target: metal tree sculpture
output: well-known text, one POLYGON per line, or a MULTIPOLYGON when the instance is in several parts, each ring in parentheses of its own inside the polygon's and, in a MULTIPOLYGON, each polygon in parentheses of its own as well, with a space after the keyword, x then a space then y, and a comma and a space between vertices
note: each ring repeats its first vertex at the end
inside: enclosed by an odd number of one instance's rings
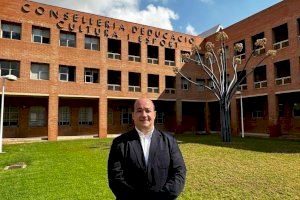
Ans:
MULTIPOLYGON (((198 86, 204 87, 213 92, 219 102, 220 106, 220 114, 221 134, 223 142, 231 142, 230 108, 230 103, 232 98, 237 90, 239 86, 245 78, 253 72, 255 68, 259 66, 267 57, 276 55, 276 50, 268 50, 266 54, 262 57, 260 61, 243 76, 241 72, 238 75, 237 68, 241 63, 241 59, 238 55, 243 49, 243 44, 239 43, 235 44, 234 49, 234 55, 232 60, 232 64, 233 74, 232 80, 229 80, 227 76, 230 74, 227 65, 227 53, 225 47, 225 42, 228 38, 227 34, 221 29, 216 35, 216 41, 220 42, 220 48, 216 53, 214 49, 214 44, 211 42, 207 42, 205 45, 205 57, 207 61, 204 63, 200 55, 200 45, 198 46, 194 45, 192 54, 194 55, 193 59, 189 54, 183 54, 182 59, 188 62, 192 61, 194 62, 203 69, 205 73, 209 76, 212 82, 212 86, 203 85, 195 82, 186 77, 178 68, 174 67, 174 72, 179 74, 183 77, 188 81, 198 86)), ((242 69, 243 72, 246 68, 250 60, 257 50, 265 48, 266 42, 266 38, 261 38, 263 39, 259 39, 255 42, 255 46, 249 57, 246 61, 242 69)))

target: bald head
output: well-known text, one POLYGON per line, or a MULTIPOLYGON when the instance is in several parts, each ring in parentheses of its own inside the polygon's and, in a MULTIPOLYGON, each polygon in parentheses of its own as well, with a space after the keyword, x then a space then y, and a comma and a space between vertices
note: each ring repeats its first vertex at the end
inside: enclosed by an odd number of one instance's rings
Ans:
POLYGON ((155 112, 155 106, 152 100, 151 100, 147 98, 140 98, 136 100, 134 104, 134 110, 136 110, 136 106, 137 108, 140 104, 141 103, 145 103, 149 105, 150 107, 150 104, 155 112))
POLYGON ((133 118, 135 126, 141 131, 145 134, 149 133, 154 127, 154 123, 156 115, 154 103, 149 99, 147 98, 140 98, 135 101, 134 106, 133 118))

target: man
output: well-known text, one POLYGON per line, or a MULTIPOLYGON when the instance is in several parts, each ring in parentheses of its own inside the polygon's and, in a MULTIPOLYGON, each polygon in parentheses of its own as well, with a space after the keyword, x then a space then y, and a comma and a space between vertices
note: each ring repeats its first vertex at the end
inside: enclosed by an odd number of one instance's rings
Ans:
POLYGON ((154 105, 152 101, 146 98, 141 98, 136 100, 134 106, 133 119, 135 127, 134 129, 114 139, 110 152, 108 162, 108 173, 109 185, 117 200, 173 200, 177 198, 182 190, 185 182, 186 168, 180 151, 176 141, 173 136, 155 129, 154 124, 156 113, 154 105))

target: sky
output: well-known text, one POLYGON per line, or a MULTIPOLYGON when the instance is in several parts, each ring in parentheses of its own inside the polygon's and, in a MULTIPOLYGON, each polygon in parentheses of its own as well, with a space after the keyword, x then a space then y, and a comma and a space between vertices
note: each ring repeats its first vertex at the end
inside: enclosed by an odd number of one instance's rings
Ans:
POLYGON ((225 28, 260 11, 261 11, 281 1, 282 0, 32 0, 34 1, 57 6, 104 16, 142 24, 161 28, 194 35, 197 35, 219 24, 225 28))

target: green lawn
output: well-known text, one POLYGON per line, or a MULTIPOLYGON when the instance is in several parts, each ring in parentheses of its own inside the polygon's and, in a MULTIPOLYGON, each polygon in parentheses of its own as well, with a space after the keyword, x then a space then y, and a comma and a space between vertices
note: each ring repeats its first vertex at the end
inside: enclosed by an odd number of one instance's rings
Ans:
MULTIPOLYGON (((207 199, 300 199, 300 141, 293 141, 270 139, 246 138, 233 138, 232 144, 223 144, 218 136, 198 136, 190 135, 186 136, 180 135, 178 139, 188 169, 185 189, 179 199, 188 199, 192 200, 207 199)), ((5 154, 0 154, 0 200, 11 199, 98 199, 102 200, 113 199, 113 195, 109 190, 107 182, 106 165, 111 139, 92 139, 88 140, 79 140, 8 145, 4 146, 5 154), (27 168, 7 171, 2 170, 5 166, 17 162, 27 162, 27 168)))

